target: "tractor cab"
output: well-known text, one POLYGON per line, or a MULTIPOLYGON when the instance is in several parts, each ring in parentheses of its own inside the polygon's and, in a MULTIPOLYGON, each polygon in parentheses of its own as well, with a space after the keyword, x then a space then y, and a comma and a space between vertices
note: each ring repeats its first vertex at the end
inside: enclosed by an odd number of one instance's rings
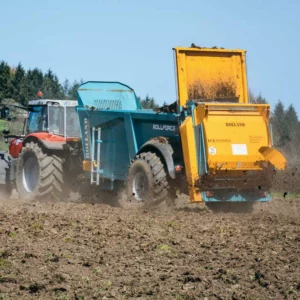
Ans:
POLYGON ((52 100, 43 99, 39 100, 35 100, 29 101, 28 108, 30 112, 27 125, 27 133, 44 132, 48 132, 57 135, 65 137, 63 138, 72 137, 80 137, 80 130, 77 113, 76 112, 77 101, 59 100, 52 100))

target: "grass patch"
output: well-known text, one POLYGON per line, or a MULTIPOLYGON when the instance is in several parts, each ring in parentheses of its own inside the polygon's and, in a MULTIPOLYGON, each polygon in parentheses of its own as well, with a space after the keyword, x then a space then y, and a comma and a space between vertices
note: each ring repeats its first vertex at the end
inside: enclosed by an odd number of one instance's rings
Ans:
POLYGON ((71 237, 66 237, 63 239, 65 243, 72 243, 73 242, 73 238, 71 237))
POLYGON ((7 294, 0 294, 0 300, 8 300, 7 294))
POLYGON ((171 257, 177 257, 178 254, 176 250, 170 246, 166 244, 161 244, 157 246, 157 251, 159 255, 171 257))
POLYGON ((8 144, 4 142, 3 135, 2 137, 0 132, 0 151, 8 151, 8 144))
POLYGON ((65 277, 61 274, 55 274, 53 277, 54 280, 58 283, 62 283, 66 281, 65 277))
POLYGON ((40 231, 44 230, 43 224, 39 222, 33 222, 30 227, 33 231, 40 231))
POLYGON ((175 221, 169 221, 166 223, 167 227, 174 228, 178 227, 178 223, 175 221))
POLYGON ((5 120, 0 120, 0 126, 1 134, 3 130, 8 128, 8 124, 6 123, 9 123, 5 120))
POLYGON ((45 263, 46 262, 59 262, 60 258, 59 260, 59 256, 53 253, 48 253, 46 257, 45 263))
POLYGON ((16 232, 10 231, 8 234, 9 237, 12 238, 16 238, 17 234, 16 232))
POLYGON ((93 274, 97 275, 101 274, 101 269, 99 268, 94 268, 92 272, 93 272, 93 274))
POLYGON ((106 280, 102 282, 100 290, 99 288, 98 290, 100 293, 105 290, 105 291, 109 290, 112 286, 112 282, 110 280, 106 280))
POLYGON ((10 134, 21 135, 23 134, 23 131, 24 123, 20 121, 9 122, 5 120, 0 120, 0 151, 8 151, 8 143, 5 143, 4 138, 3 130, 5 129, 9 129, 10 133, 10 134))
POLYGON ((12 267, 12 263, 6 259, 1 257, 0 258, 0 271, 2 268, 2 270, 11 268, 12 267))
POLYGON ((171 252, 172 250, 172 249, 169 245, 165 244, 162 244, 158 246, 158 250, 164 252, 171 252))

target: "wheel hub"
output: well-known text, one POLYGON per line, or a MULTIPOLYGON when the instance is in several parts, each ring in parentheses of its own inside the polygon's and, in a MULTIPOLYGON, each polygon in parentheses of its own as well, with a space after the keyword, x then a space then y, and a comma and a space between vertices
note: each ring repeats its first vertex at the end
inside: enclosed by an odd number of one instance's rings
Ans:
POLYGON ((22 176, 23 180, 23 184, 25 191, 29 193, 34 191, 34 190, 38 184, 39 178, 39 165, 37 159, 34 157, 28 157, 24 163, 23 168, 23 172, 22 176))
POLYGON ((142 173, 140 172, 135 175, 135 176, 132 183, 132 188, 135 199, 139 201, 143 200, 144 196, 147 194, 148 188, 148 184, 146 176, 142 173))

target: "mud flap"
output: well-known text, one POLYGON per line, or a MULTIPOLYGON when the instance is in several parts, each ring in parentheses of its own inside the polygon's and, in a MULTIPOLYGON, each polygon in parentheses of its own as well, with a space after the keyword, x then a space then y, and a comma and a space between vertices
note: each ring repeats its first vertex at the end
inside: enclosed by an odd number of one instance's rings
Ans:
POLYGON ((0 197, 4 199, 8 199, 11 196, 12 192, 13 183, 15 179, 15 174, 17 159, 12 158, 8 152, 0 152, 0 197))
POLYGON ((282 153, 275 149, 270 147, 261 147, 259 150, 259 152, 263 155, 265 159, 271 163, 276 169, 281 170, 285 169, 286 167, 287 162, 285 158, 282 153))
POLYGON ((9 175, 10 161, 10 155, 6 152, 0 152, 0 184, 6 184, 9 179, 9 175))

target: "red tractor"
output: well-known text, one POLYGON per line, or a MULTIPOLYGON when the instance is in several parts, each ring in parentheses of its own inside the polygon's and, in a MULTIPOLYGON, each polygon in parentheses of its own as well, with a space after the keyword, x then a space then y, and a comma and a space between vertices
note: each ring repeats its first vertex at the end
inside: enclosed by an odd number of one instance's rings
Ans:
POLYGON ((38 199, 45 198, 64 199, 68 194, 68 187, 70 180, 80 172, 81 168, 81 163, 80 159, 81 155, 80 128, 78 118, 76 111, 77 101, 39 99, 30 101, 28 106, 29 116, 24 124, 24 135, 10 135, 8 130, 3 131, 6 142, 11 138, 9 142, 9 153, 5 152, 0 152, 0 184, 6 184, 2 190, 9 194, 15 186, 20 198, 25 199, 38 199))

